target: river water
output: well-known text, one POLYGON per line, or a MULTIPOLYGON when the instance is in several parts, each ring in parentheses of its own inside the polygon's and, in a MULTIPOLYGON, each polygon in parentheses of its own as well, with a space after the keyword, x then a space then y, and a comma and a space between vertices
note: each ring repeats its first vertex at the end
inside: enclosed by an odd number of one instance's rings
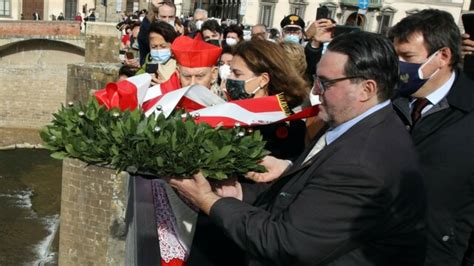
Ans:
POLYGON ((61 185, 62 162, 51 158, 48 151, 39 149, 16 149, 12 150, 0 151, 0 265, 57 265, 58 237, 61 185))

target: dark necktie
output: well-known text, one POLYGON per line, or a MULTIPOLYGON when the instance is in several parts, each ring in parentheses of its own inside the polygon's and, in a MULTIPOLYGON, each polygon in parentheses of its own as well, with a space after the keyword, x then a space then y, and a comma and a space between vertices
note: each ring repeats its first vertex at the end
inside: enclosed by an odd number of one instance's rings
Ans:
POLYGON ((418 98, 414 103, 411 115, 413 126, 421 117, 421 113, 424 108, 425 107, 431 102, 425 98, 418 98))

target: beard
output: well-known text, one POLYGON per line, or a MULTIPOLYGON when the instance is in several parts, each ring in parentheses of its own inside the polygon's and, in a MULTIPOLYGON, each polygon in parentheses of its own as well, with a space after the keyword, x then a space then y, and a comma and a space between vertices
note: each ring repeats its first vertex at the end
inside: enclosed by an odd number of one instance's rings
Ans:
POLYGON ((321 102, 318 117, 328 124, 332 128, 333 128, 355 117, 353 114, 355 113, 353 104, 355 101, 355 96, 350 94, 346 94, 343 98, 339 98, 337 102, 333 101, 327 101, 324 95, 320 96, 321 102))

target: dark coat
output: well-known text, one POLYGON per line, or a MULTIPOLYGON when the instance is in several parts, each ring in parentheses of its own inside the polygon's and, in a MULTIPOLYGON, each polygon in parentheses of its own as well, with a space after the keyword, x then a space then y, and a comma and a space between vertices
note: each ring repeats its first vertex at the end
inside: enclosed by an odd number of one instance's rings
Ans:
MULTIPOLYGON (((200 212, 197 221, 195 234, 193 240, 190 255, 186 263, 187 266, 239 266, 245 264, 245 254, 234 242, 225 235, 225 232, 211 221, 208 216, 200 212)), ((299 120, 288 123, 279 123, 256 127, 254 130, 260 130, 263 138, 266 142, 265 148, 270 151, 272 155, 279 158, 290 159, 295 158, 304 151, 305 124, 302 120, 299 120)))
MULTIPOLYGON (((455 82, 444 101, 432 108, 411 130, 411 134, 419 155, 427 193, 428 209, 427 223, 428 227, 428 234, 427 265, 461 265, 464 258, 466 265, 474 265, 473 240, 474 215, 474 82, 461 73, 458 73, 455 82)), ((407 127, 411 127, 408 103, 410 99, 399 97, 393 103, 395 109, 407 127)))
POLYGON ((424 260, 425 243, 424 224, 425 196, 414 147, 407 132, 391 107, 386 107, 363 119, 332 143, 327 146, 303 167, 301 163, 311 147, 303 153, 289 171, 262 193, 258 193, 258 184, 244 187, 244 202, 231 198, 224 198, 217 201, 210 210, 210 218, 226 232, 248 255, 250 265, 341 265, 345 266, 358 265, 422 265, 424 260))

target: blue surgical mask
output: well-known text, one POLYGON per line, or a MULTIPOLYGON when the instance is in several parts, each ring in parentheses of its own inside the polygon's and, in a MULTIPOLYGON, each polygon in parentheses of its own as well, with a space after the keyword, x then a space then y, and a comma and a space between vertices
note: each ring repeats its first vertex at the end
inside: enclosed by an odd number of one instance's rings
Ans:
POLYGON ((166 63, 171 57, 171 50, 168 48, 164 48, 166 49, 154 49, 150 50, 150 56, 152 60, 153 61, 162 64, 166 63))
POLYGON ((300 40, 299 36, 290 34, 288 36, 287 34, 284 38, 284 42, 288 42, 299 43, 300 41, 300 40))
POLYGON ((231 100, 237 100, 244 99, 253 98, 253 97, 257 91, 261 89, 260 85, 251 93, 246 92, 245 88, 245 84, 251 80, 255 79, 257 77, 254 77, 247 80, 243 80, 227 79, 226 82, 226 89, 229 96, 231 100))
POLYGON ((428 58, 427 61, 421 64, 417 63, 408 63, 403 61, 399 61, 400 75, 399 87, 398 89, 401 96, 408 97, 416 92, 431 78, 440 70, 438 69, 428 77, 424 77, 422 70, 424 66, 432 60, 436 56, 438 52, 436 52, 428 58))

